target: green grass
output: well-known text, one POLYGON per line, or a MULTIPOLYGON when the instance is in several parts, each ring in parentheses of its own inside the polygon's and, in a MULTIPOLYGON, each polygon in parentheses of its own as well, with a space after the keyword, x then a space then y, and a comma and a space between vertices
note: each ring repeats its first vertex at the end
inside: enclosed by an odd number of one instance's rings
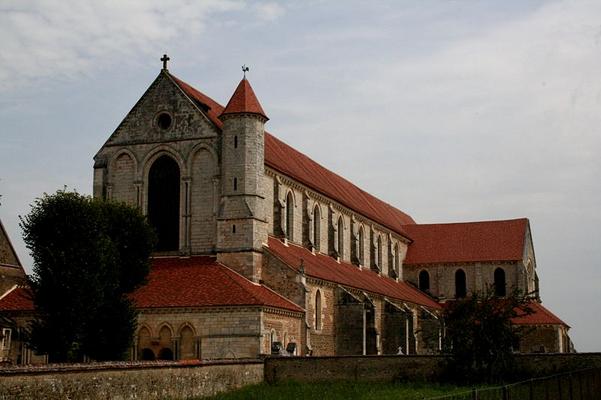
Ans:
POLYGON ((352 383, 348 382, 332 383, 320 383, 304 384, 293 382, 288 382, 275 385, 262 384, 249 386, 239 390, 215 396, 209 399, 214 400, 264 400, 279 399, 292 400, 296 399, 311 400, 347 399, 352 400, 401 400, 420 399, 442 395, 462 393, 471 390, 468 388, 433 384, 407 383, 394 384, 390 383, 352 383))

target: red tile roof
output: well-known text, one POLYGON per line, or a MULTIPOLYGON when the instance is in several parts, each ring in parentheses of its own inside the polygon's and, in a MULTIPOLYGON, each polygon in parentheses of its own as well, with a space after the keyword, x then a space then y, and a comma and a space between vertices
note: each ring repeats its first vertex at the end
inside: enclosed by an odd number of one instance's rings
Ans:
MULTIPOLYGON (((303 313, 303 309, 264 286, 255 284, 228 268, 216 262, 215 257, 198 257, 184 258, 174 257, 153 259, 150 273, 148 277, 148 283, 134 292, 131 297, 138 308, 202 307, 225 306, 268 306, 303 313)), ((29 289, 20 287, 12 290, 0 299, 0 311, 30 311, 35 309, 29 293, 29 289)))
POLYGON ((193 102, 199 103, 203 108, 207 108, 206 114, 212 123, 220 130, 221 130, 223 123, 219 118, 224 109, 221 105, 188 84, 182 81, 174 76, 169 74, 168 76, 172 79, 193 102))
POLYGON ((519 315, 518 317, 512 319, 512 324, 523 325, 563 325, 569 327, 568 325, 546 308, 540 303, 536 302, 531 302, 528 306, 532 309, 533 313, 528 315, 526 314, 519 315))
POLYGON ((347 180, 327 169, 308 157, 273 136, 265 134, 265 164, 270 167, 339 202, 343 205, 406 237, 407 233, 403 225, 416 223, 410 216, 359 188, 347 180))
POLYGON ((522 219, 444 224, 428 224, 406 225, 405 228, 413 241, 409 248, 404 265, 454 262, 513 261, 522 260, 524 250, 526 231, 529 223, 527 219, 522 219))
POLYGON ((251 113, 260 115, 267 119, 267 118, 250 84, 246 78, 243 78, 234 92, 221 115, 241 113, 251 113))
MULTIPOLYGON (((266 132, 265 137, 265 165, 278 171, 331 198, 349 208, 402 235, 407 236, 404 225, 415 224, 414 220, 407 214, 364 191, 345 179, 322 166, 310 158, 266 132)), ((223 107, 191 86, 170 74, 170 76, 174 81, 192 100, 200 103, 208 108, 207 115, 217 128, 221 129, 223 124, 218 117, 223 111, 223 107)))
POLYGON ((152 265, 147 284, 135 291, 132 297, 137 307, 142 308, 197 307, 220 306, 269 306, 297 312, 304 311, 300 307, 264 286, 253 283, 232 270, 217 262, 214 257, 198 257, 184 258, 175 257, 153 259, 152 265))
POLYGON ((20 287, 15 287, 1 297, 0 298, 0 311, 34 311, 34 304, 30 292, 28 288, 20 287))
POLYGON ((368 292, 379 294, 389 298, 408 302, 436 309, 442 308, 437 302, 405 282, 398 282, 394 280, 380 275, 373 271, 366 269, 360 269, 356 266, 343 262, 338 262, 331 257, 323 254, 314 254, 306 248, 292 244, 286 245, 277 238, 269 237, 268 246, 264 249, 294 269, 298 270, 302 259, 306 275, 368 292))

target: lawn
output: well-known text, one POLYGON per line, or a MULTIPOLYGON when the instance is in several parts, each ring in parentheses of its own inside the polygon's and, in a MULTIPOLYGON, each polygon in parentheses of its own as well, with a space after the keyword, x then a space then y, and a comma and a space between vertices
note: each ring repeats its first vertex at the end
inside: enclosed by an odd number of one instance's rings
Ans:
POLYGON ((433 384, 405 383, 394 384, 388 383, 381 384, 371 383, 323 383, 303 384, 291 382, 274 385, 262 384, 250 386, 236 391, 211 397, 210 400, 261 400, 282 399, 291 400, 295 399, 312 400, 340 399, 359 400, 403 400, 417 399, 421 400, 428 397, 469 392, 469 388, 433 384))

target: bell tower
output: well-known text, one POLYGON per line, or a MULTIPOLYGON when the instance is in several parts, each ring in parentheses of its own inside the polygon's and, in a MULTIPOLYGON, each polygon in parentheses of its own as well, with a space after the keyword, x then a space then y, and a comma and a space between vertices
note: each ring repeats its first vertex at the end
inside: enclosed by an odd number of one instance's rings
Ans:
POLYGON ((217 247, 218 261, 222 262, 257 283, 261 279, 262 249, 263 243, 267 243, 267 225, 265 213, 265 195, 262 187, 264 172, 264 125, 268 120, 248 80, 244 77, 239 84, 220 117, 223 123, 222 134, 222 192, 217 225, 217 247))

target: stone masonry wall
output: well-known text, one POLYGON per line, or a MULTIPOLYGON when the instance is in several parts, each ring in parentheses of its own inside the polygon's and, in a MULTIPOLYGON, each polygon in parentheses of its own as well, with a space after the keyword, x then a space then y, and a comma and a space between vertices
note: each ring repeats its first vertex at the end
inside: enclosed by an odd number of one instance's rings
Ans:
POLYGON ((519 346, 522 353, 551 353, 567 351, 567 342, 564 347, 564 344, 560 342, 563 340, 567 341, 565 332, 561 326, 556 325, 530 326, 526 325, 524 326, 518 326, 522 333, 522 335, 519 346))
MULTIPOLYGON (((138 319, 138 333, 144 329, 148 331, 150 347, 157 357, 162 347, 168 347, 177 356, 175 341, 180 340, 182 330, 187 328, 192 329, 192 333, 199 343, 200 348, 198 356, 202 359, 233 358, 256 358, 260 352, 261 322, 261 311, 257 308, 248 308, 237 310, 224 308, 199 312, 192 310, 188 312, 158 311, 154 312, 142 311, 138 319)), ((149 344, 138 342, 138 353, 149 344)), ((145 338, 140 336, 139 341, 145 338)))
POLYGON ((263 327, 262 354, 271 354, 271 340, 281 342, 285 349, 289 343, 296 343, 296 355, 304 355, 304 346, 303 329, 302 325, 304 322, 302 318, 294 317, 283 313, 263 312, 263 327))
MULTIPOLYGON (((402 380, 414 381, 427 380, 436 380, 441 374, 445 356, 417 356, 355 356, 288 358, 266 358, 265 363, 265 381, 271 384, 291 380, 304 383, 338 381, 387 382, 402 380)), ((589 368, 601 368, 601 353, 587 353, 575 354, 564 354, 517 355, 517 369, 524 371, 524 379, 531 377, 547 376, 563 372, 574 371, 589 368)))
POLYGON ((326 355, 334 355, 336 352, 335 317, 336 309, 336 299, 335 288, 331 285, 321 285, 314 283, 308 285, 310 290, 308 294, 309 298, 307 311, 308 331, 310 338, 310 344, 313 351, 313 355, 319 356, 326 355), (320 294, 321 304, 321 312, 317 314, 316 305, 316 299, 318 290, 320 294), (320 314, 320 322, 316 320, 320 314))
POLYGON ((455 297, 455 274, 457 270, 462 269, 466 275, 467 293, 484 290, 487 285, 494 285, 494 272, 497 268, 501 268, 505 271, 507 290, 509 292, 514 287, 518 285, 518 263, 466 263, 464 264, 446 264, 426 265, 422 266, 418 265, 405 265, 403 270, 405 280, 419 287, 419 275, 421 271, 428 271, 430 278, 430 292, 433 296, 441 298, 451 299, 455 297))
MULTIPOLYGON (((0 400, 19 399, 105 399, 128 399, 139 398, 150 399, 202 397, 264 381, 271 384, 291 380, 304 383, 338 381, 389 382, 400 380, 418 381, 425 380, 434 380, 439 376, 445 358, 441 356, 349 356, 345 357, 292 357, 268 358, 263 361, 247 361, 200 363, 195 362, 105 363, 35 367, 12 367, 0 369, 0 400)), ((583 353, 577 354, 517 355, 518 368, 524 372, 524 378, 550 375, 589 368, 601 368, 601 353, 583 353)))
POLYGON ((95 157, 96 162, 94 176, 94 196, 108 198, 138 206, 145 214, 147 209, 148 172, 155 159, 162 155, 167 155, 175 160, 180 168, 180 249, 200 254, 214 251, 216 237, 216 217, 221 190, 219 156, 221 144, 216 129, 171 80, 166 74, 161 73, 111 136, 95 157), (167 129, 160 129, 156 123, 159 113, 168 113, 172 118, 172 125, 167 129))
POLYGON ((269 384, 291 380, 298 382, 358 381, 371 382, 391 382, 399 379, 408 380, 429 380, 440 374, 440 365, 445 358, 438 356, 346 356, 344 357, 316 357, 281 359, 269 358, 265 360, 265 379, 269 384))
POLYGON ((379 253, 381 260, 377 263, 382 274, 387 276, 390 265, 396 270, 396 275, 402 276, 402 264, 407 251, 407 246, 398 235, 380 227, 369 220, 347 208, 337 204, 293 180, 268 169, 266 173, 263 188, 266 194, 266 203, 268 219, 268 232, 277 236, 284 234, 286 230, 286 201, 288 194, 292 195, 293 203, 291 236, 288 240, 307 247, 307 240, 312 239, 314 210, 317 205, 320 211, 319 232, 319 252, 326 254, 339 253, 342 261, 356 263, 359 244, 358 238, 359 230, 363 228, 363 256, 362 265, 369 268, 373 267, 377 240, 380 236, 381 249, 379 253), (341 216, 343 223, 343 248, 338 250, 337 231, 338 227, 337 223, 341 216), (393 260, 394 251, 398 251, 398 267, 393 260))
POLYGON ((0 264, 10 265, 14 266, 18 266, 19 262, 10 244, 8 236, 5 234, 4 230, 0 224, 0 264))
POLYGON ((143 363, 103 365, 96 366, 82 365, 71 368, 60 367, 56 368, 49 367, 27 371, 23 370, 0 370, 0 400, 16 399, 25 400, 42 398, 49 400, 69 398, 73 400, 84 399, 94 400, 115 399, 163 399, 167 398, 182 399, 210 396, 220 392, 233 390, 251 384, 257 384, 263 381, 263 363, 259 361, 236 362, 232 363, 222 363, 188 365, 175 363, 143 363))

